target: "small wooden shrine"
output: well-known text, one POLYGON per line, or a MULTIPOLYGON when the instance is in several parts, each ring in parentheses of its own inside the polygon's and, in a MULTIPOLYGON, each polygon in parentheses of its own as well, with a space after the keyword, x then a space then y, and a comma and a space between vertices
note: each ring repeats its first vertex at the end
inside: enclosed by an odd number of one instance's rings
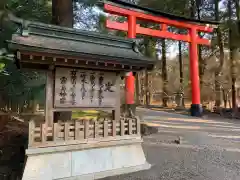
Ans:
POLYGON ((150 166, 146 161, 141 145, 142 139, 140 135, 140 120, 136 117, 122 117, 120 111, 120 84, 121 78, 126 73, 130 71, 135 72, 145 69, 152 69, 154 65, 154 61, 145 58, 138 50, 137 44, 132 40, 97 33, 82 31, 45 24, 24 21, 21 25, 20 30, 12 36, 12 39, 8 43, 8 48, 16 54, 16 64, 21 68, 30 68, 45 71, 47 76, 46 89, 45 122, 36 122, 33 118, 29 123, 29 144, 26 152, 27 156, 27 160, 22 180, 29 180, 96 179, 108 176, 131 172, 149 168, 150 166), (111 113, 111 116, 97 119, 98 120, 75 119, 70 116, 62 121, 61 116, 56 116, 56 113, 72 112, 85 109, 90 109, 107 111, 111 113))

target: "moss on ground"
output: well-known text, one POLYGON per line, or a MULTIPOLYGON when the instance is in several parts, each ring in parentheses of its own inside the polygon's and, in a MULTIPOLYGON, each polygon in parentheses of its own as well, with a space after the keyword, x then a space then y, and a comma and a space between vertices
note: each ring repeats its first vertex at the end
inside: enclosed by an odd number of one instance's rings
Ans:
POLYGON ((102 118, 106 118, 111 116, 111 113, 106 112, 104 111, 90 110, 87 110, 83 111, 73 111, 72 114, 72 119, 81 119, 92 120, 96 120, 100 118, 100 117, 102 118))

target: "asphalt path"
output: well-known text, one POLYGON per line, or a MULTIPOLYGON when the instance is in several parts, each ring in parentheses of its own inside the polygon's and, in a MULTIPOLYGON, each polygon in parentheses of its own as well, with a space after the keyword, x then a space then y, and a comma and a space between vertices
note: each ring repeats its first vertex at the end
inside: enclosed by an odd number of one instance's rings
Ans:
POLYGON ((210 118, 195 118, 190 116, 182 115, 175 113, 171 113, 138 108, 137 113, 147 125, 158 128, 158 133, 149 135, 144 137, 143 148, 148 161, 152 166, 152 168, 148 170, 135 173, 112 177, 105 178, 104 180, 240 180, 240 124, 238 120, 210 118), (180 140, 180 144, 173 143, 178 139, 180 140))

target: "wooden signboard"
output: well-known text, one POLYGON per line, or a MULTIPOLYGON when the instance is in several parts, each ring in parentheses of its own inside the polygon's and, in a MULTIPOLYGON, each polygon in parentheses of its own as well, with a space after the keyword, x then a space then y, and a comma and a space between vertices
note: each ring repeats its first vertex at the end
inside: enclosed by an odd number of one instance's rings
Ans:
POLYGON ((116 83, 117 83, 117 74, 113 72, 106 72, 86 70, 79 69, 61 68, 56 68, 55 77, 55 87, 54 91, 55 95, 54 102, 54 106, 60 108, 68 107, 72 108, 83 107, 103 107, 112 108, 116 107, 117 97, 118 91, 116 83))

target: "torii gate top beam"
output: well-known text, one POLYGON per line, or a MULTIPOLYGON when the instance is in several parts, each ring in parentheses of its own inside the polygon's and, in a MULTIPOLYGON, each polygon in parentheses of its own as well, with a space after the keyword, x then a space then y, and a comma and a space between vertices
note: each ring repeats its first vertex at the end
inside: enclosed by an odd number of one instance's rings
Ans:
MULTIPOLYGON (((106 23, 107 28, 116 30, 120 30, 129 32, 129 26, 131 26, 132 39, 137 34, 149 35, 162 38, 166 38, 176 40, 188 42, 190 43, 191 41, 189 30, 193 29, 197 32, 202 32, 211 33, 213 30, 213 26, 218 24, 218 22, 202 21, 195 20, 177 16, 157 11, 121 1, 106 0, 104 3, 104 7, 105 11, 111 14, 116 15, 127 17, 129 21, 122 23, 118 22, 108 19, 106 23), (137 20, 143 20, 160 24, 160 29, 158 30, 142 27, 138 23, 137 25, 137 20), (171 26, 188 30, 187 34, 180 34, 169 32, 168 27, 172 27, 171 26), (205 24, 207 25, 200 25, 205 24)), ((206 45, 210 45, 210 41, 208 39, 202 38, 197 35, 196 42, 198 44, 206 45)))
POLYGON ((159 11, 152 9, 140 6, 130 3, 120 0, 104 0, 102 1, 106 4, 110 4, 115 5, 113 4, 124 7, 125 9, 134 10, 141 12, 146 12, 144 13, 150 14, 155 16, 159 16, 167 18, 178 21, 185 22, 191 22, 193 23, 204 24, 219 25, 220 23, 221 22, 213 21, 199 20, 182 16, 178 16, 173 14, 167 13, 160 11, 159 11))

